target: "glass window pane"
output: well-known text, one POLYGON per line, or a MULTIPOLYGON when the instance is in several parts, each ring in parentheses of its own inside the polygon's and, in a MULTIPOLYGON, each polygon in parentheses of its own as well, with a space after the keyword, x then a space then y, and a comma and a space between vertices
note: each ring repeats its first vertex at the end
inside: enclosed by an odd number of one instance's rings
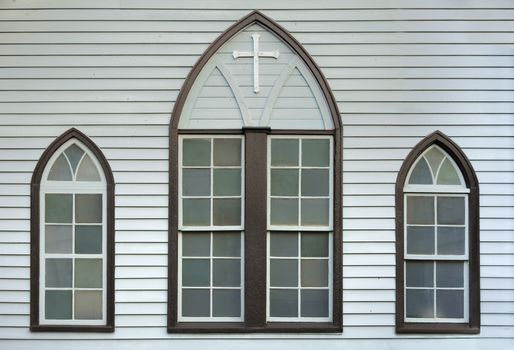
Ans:
POLYGON ((82 254, 102 254, 102 226, 96 226, 90 225, 86 226, 82 225, 76 225, 75 248, 75 253, 82 254))
POLYGON ((45 194, 45 219, 46 223, 72 223, 72 215, 73 201, 72 203, 73 195, 71 194, 45 194))
POLYGON ((182 196, 211 196, 211 180, 210 169, 182 169, 182 196))
POLYGON ((298 256, 298 233, 294 232, 273 232, 270 236, 270 256, 283 257, 294 257, 298 256))
POLYGON ((301 235, 301 257, 328 257, 329 252, 329 248, 328 233, 312 232, 303 232, 301 235))
POLYGON ((102 194, 75 194, 75 201, 76 205, 75 210, 75 221, 78 223, 102 223, 102 194))
POLYGON ((270 295, 270 317, 298 317, 298 294, 297 290, 286 290, 282 289, 278 290, 272 289, 269 291, 270 295))
POLYGON ((234 199, 213 199, 213 224, 216 226, 237 226, 241 225, 241 200, 238 198, 234 199))
POLYGON ((241 139, 234 138, 232 139, 213 139, 214 145, 213 154, 214 166, 241 166, 241 139))
POLYGON ((55 181, 72 181, 73 179, 70 167, 65 157, 61 154, 54 163, 51 168, 48 176, 48 180, 55 181))
POLYGON ((45 259, 45 285, 47 288, 51 287, 55 288, 72 287, 72 259, 60 258, 55 259, 45 259))
POLYGON ((210 317, 210 290, 186 289, 182 289, 182 315, 185 317, 210 317))
POLYGON ((77 180, 80 181, 101 181, 100 176, 97 169, 95 165, 91 159, 88 155, 85 155, 79 167, 77 174, 77 180))
POLYGON ((299 174, 298 169, 271 169, 271 188, 270 192, 272 196, 298 196, 299 188, 298 184, 299 180, 299 174))
POLYGON ((78 164, 84 153, 84 151, 79 147, 75 144, 72 144, 71 146, 67 148, 64 152, 68 159, 70 163, 74 173, 75 173, 78 164))
POLYGON ((330 164, 330 141, 327 139, 302 139, 302 166, 311 166, 328 167, 330 164))
POLYGON ((464 318, 464 292, 461 290, 437 290, 437 317, 444 318, 464 318))
POLYGON ((308 226, 325 226, 329 225, 329 199, 301 199, 302 206, 301 211, 301 225, 308 226))
POLYGON ((465 255, 465 227, 438 227, 437 242, 437 248, 438 254, 459 255, 465 255))
POLYGON ((434 224, 434 197, 426 196, 407 196, 407 224, 434 224))
POLYGON ((455 168, 451 162, 448 158, 446 158, 443 163, 439 171, 437 180, 437 184, 444 185, 460 185, 460 179, 458 174, 455 168))
POLYGON ((328 317, 329 306, 328 299, 328 290, 301 290, 301 317, 328 317))
POLYGON ((433 290, 419 289, 406 289, 406 317, 419 318, 434 318, 434 299, 433 290))
POLYGON ((72 225, 45 225, 45 253, 72 253, 72 225))
POLYGON ((407 254, 435 254, 435 238, 434 227, 407 226, 407 254))
POLYGON ((298 225, 298 199, 285 199, 271 198, 271 204, 270 221, 272 225, 298 225))
POLYGON ((187 232, 188 233, 183 232, 182 235, 182 256, 201 256, 205 257, 210 255, 210 233, 198 232, 193 233, 187 232))
POLYGON ((214 196, 241 196, 241 169, 213 169, 213 192, 214 196))
POLYGON ((290 259, 291 260, 279 259, 270 259, 270 287, 298 287, 298 261, 290 259))
POLYGON ((102 259, 75 259, 75 287, 82 288, 102 288, 102 278, 103 272, 102 259))
POLYGON ((241 283, 241 261, 238 259, 213 259, 213 286, 218 287, 240 287, 241 283))
POLYGON ((302 259, 301 264, 301 287, 328 287, 328 260, 323 259, 302 259))
POLYGON ((71 290, 47 290, 45 293, 45 318, 49 320, 60 319, 58 320, 68 319, 72 319, 72 294, 71 290))
POLYGON ((183 166, 211 166, 211 143, 209 139, 198 139, 183 139, 183 156, 182 160, 183 166))
POLYGON ((436 287, 454 287, 458 288, 460 287, 464 287, 464 262, 448 261, 437 261, 436 264, 436 287))
POLYGON ((437 199, 437 216, 438 224, 450 224, 463 225, 465 222, 465 201, 464 197, 455 197, 439 196, 437 199))
POLYGON ((216 232, 213 236, 213 255, 217 257, 241 257, 241 234, 238 232, 216 232))
POLYGON ((299 139, 271 139, 271 166, 297 166, 299 163, 299 139))
POLYGON ((432 287, 434 282, 433 273, 434 273, 433 269, 434 263, 433 261, 406 261, 406 287, 432 287))
POLYGON ((185 226, 210 226, 210 199, 183 199, 182 218, 182 224, 185 226))
POLYGON ((182 285, 188 287, 206 287, 210 286, 210 261, 207 259, 182 259, 182 285))
POLYGON ((438 147, 432 147, 429 151, 425 153, 424 157, 427 159, 430 166, 434 175, 436 174, 440 164, 445 156, 444 155, 440 150, 438 147))
POLYGON ((302 175, 301 196, 329 196, 329 169, 302 169, 302 175))
POLYGON ((409 180, 409 184, 432 184, 433 182, 431 173, 427 163, 426 162, 424 158, 421 158, 417 163, 413 170, 412 171, 409 180))
POLYGON ((241 294, 240 290, 213 290, 213 317, 241 317, 241 294))
POLYGON ((97 320, 102 319, 102 291, 75 291, 75 305, 74 309, 75 315, 75 319, 88 320, 97 320))

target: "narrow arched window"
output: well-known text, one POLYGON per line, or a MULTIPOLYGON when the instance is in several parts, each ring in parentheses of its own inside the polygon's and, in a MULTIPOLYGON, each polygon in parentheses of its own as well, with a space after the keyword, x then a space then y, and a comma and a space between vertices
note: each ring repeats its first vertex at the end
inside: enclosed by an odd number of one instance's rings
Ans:
POLYGON ((36 330, 111 330, 113 325, 113 181, 110 169, 100 150, 93 144, 91 140, 77 130, 71 129, 53 142, 40 159, 35 171, 32 184, 32 243, 31 329, 36 330))
POLYGON ((425 139, 409 154, 400 172, 397 184, 397 244, 399 248, 397 252, 397 328, 398 332, 477 332, 479 323, 478 218, 478 183, 470 163, 457 145, 440 132, 436 132, 425 139))

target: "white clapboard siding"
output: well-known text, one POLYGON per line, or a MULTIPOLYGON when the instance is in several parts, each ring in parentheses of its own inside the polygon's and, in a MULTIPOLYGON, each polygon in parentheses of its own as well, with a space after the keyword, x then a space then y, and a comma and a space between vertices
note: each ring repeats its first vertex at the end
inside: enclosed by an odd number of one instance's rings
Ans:
MULTIPOLYGON (((92 348, 213 349, 374 349, 386 347, 395 349, 512 348, 514 344, 514 66, 514 3, 510 0, 469 1, 451 0, 304 0, 218 1, 116 0, 19 0, 0 2, 0 346, 4 349, 88 349, 92 348), (181 334, 167 334, 168 242, 168 127, 174 103, 191 68, 210 43, 233 23, 257 7, 292 33, 320 67, 338 103, 343 123, 343 322, 343 334, 181 334), (53 139, 74 126, 93 139, 107 157, 116 182, 115 332, 111 334, 93 333, 34 333, 29 331, 30 233, 30 179, 38 159, 53 139), (480 182, 481 226, 481 331, 479 335, 395 335, 395 182, 404 158, 421 139, 436 130, 444 132, 463 149, 475 169, 480 182)), ((277 106, 295 112, 294 118, 312 126, 313 99, 300 75, 292 74, 277 101, 277 106)), ((222 95, 227 83, 220 74, 213 74, 193 115, 201 121, 208 115, 231 120, 237 106, 229 95, 221 104, 209 98, 222 95)), ((246 97, 249 114, 255 119, 266 101, 253 95, 252 65, 228 66, 239 78, 241 94, 246 97)), ((261 61, 261 93, 270 94, 278 69, 261 61)), ((252 50, 251 41, 237 38, 219 51, 224 58, 234 50, 252 50)), ((263 45, 277 45, 287 60, 287 47, 258 28, 263 45)), ((286 114, 277 117, 285 129, 292 123, 286 114)))

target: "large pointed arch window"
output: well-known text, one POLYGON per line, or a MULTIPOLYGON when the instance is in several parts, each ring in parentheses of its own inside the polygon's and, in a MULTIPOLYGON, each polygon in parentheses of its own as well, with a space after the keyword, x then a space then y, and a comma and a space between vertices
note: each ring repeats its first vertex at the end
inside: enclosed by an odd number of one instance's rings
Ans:
POLYGON ((44 153, 36 168, 32 183, 32 242, 31 330, 39 330, 78 331, 82 330, 113 331, 113 178, 107 162, 98 148, 83 134, 77 130, 71 129, 54 141, 44 153))
POLYGON ((479 315, 478 242, 478 184, 470 163, 457 145, 440 132, 436 132, 425 139, 411 152, 400 172, 397 184, 397 243, 399 248, 397 252, 397 329, 400 332, 477 332, 479 315))

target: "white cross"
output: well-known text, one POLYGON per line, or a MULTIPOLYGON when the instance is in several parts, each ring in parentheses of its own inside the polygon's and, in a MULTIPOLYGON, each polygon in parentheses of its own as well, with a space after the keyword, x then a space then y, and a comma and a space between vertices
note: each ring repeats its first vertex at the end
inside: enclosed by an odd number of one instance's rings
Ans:
POLYGON ((254 86, 254 92, 257 93, 259 92, 259 57, 268 57, 278 59, 279 55, 278 50, 272 51, 259 51, 259 42, 260 34, 252 34, 253 44, 253 52, 243 51, 238 51, 234 50, 233 55, 234 59, 242 57, 253 57, 253 64, 254 86))

